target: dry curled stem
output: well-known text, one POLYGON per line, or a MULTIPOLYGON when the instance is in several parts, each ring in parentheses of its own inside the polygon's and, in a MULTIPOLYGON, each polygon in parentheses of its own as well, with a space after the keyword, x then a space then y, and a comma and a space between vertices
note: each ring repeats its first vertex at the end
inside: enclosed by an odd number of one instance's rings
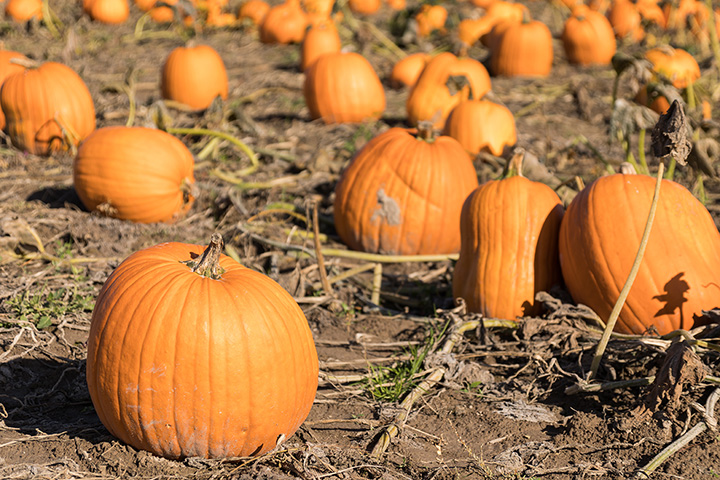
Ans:
POLYGON ((653 154, 658 158, 662 160, 672 158, 678 163, 685 166, 692 146, 689 140, 688 123, 682 104, 676 99, 673 102, 667 112, 661 115, 657 123, 652 131, 652 146, 653 154))

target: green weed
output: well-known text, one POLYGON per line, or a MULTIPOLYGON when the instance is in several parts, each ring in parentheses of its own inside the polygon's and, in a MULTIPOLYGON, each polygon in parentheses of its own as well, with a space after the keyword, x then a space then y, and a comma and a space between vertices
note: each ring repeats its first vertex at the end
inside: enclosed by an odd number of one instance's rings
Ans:
POLYGON ((27 291, 6 301, 6 308, 9 313, 16 316, 18 320, 34 323, 38 329, 43 329, 52 325, 54 319, 58 319, 71 314, 93 311, 95 301, 93 294, 80 294, 75 286, 72 290, 65 288, 49 291, 44 287, 34 292, 27 291))
POLYGON ((342 145, 342 150, 347 151, 351 157, 358 150, 358 146, 364 144, 375 136, 374 123, 361 123, 350 138, 342 145))

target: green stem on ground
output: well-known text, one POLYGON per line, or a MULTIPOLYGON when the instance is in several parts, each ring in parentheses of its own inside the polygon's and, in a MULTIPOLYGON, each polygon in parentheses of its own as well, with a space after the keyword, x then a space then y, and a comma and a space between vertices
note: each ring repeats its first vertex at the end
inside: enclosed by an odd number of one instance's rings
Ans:
POLYGON ((644 174, 649 174, 649 169, 646 160, 645 149, 645 145, 646 129, 642 128, 639 132, 638 137, 638 157, 640 161, 640 165, 641 171, 638 172, 644 174))
POLYGON ((596 377, 599 366, 615 325, 637 274, 645 252, 657 208, 663 176, 664 164, 660 163, 658 171, 655 189, 644 231, 637 252, 633 265, 624 286, 621 291, 618 299, 606 323, 606 327, 601 338, 591 365, 591 369, 587 381, 591 381, 596 377))
POLYGON ((674 179, 675 168, 676 166, 676 161, 674 157, 671 157, 667 171, 665 175, 665 179, 672 180, 674 179))
POLYGON ((253 150, 245 143, 233 136, 224 132, 201 128, 192 128, 170 127, 166 129, 168 133, 179 135, 204 135, 216 137, 226 140, 232 143, 236 146, 248 156, 251 162, 251 166, 238 172, 239 177, 254 173, 260 166, 257 156, 253 150))

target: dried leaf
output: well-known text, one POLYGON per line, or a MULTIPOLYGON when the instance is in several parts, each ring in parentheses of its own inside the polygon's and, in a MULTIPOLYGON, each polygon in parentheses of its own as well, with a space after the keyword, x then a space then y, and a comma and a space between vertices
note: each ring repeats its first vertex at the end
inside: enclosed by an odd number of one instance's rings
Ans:
POLYGON ((681 165, 686 165, 692 146, 688 139, 689 135, 688 124, 682 105, 678 100, 674 100, 667 112, 661 115, 655 127, 652 132, 652 147, 653 153, 656 157, 664 160, 672 157, 681 165))

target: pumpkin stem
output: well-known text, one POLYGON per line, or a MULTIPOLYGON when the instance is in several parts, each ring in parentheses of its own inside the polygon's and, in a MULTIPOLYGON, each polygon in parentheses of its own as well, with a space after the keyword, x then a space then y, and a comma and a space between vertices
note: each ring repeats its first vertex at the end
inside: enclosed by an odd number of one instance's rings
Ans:
POLYGON ((522 177, 522 167, 523 161, 525 154, 525 150, 522 148, 516 148, 514 151, 513 157, 509 160, 502 177, 502 179, 512 178, 510 177, 518 176, 522 177))
POLYGON ((40 66, 40 62, 26 57, 14 57, 9 60, 9 63, 16 64, 24 67, 29 69, 32 68, 37 68, 40 66))
POLYGON ((433 143, 435 140, 433 121, 424 120, 418 122, 416 138, 420 139, 428 143, 433 143))
POLYGON ((620 166, 620 174, 633 175, 638 173, 632 163, 628 162, 623 162, 620 166))
POLYGON ((219 259, 224 247, 224 242, 221 233, 214 232, 211 237, 210 242, 200 258, 197 262, 188 261, 183 263, 191 267, 191 271, 202 276, 218 280, 224 272, 223 268, 219 266, 219 259))

